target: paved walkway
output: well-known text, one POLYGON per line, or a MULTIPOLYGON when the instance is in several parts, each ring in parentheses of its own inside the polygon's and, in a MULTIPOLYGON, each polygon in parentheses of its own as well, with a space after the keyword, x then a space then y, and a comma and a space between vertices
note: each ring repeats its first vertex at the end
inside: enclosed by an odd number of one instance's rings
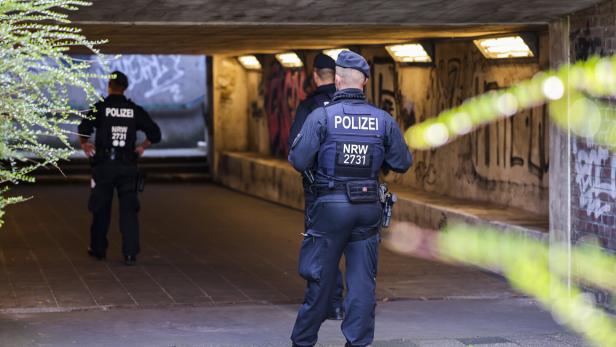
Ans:
MULTIPOLYGON (((290 346, 289 336, 297 311, 297 305, 257 304, 182 308, 178 307, 151 309, 117 309, 106 311, 78 311, 63 313, 16 314, 0 316, 0 345, 4 347, 28 347, 32 346, 61 347, 71 346, 98 347, 244 347, 252 346, 269 347, 290 346)), ((466 346, 485 347, 583 347, 583 342, 579 338, 562 330, 546 313, 537 308, 533 302, 526 299, 508 299, 504 300, 467 300, 397 301, 378 304, 374 347, 462 347, 466 346)), ((319 346, 343 346, 345 341, 340 331, 340 321, 325 321, 319 335, 319 346)))
MULTIPOLYGON (((89 189, 86 185, 42 185, 23 187, 13 191, 36 197, 8 210, 5 227, 0 230, 0 346, 285 346, 305 284, 296 274, 298 249, 301 237, 303 218, 299 212, 208 184, 152 184, 142 196, 142 254, 136 267, 122 265, 116 215, 110 235, 111 247, 106 261, 99 262, 87 257, 89 215, 85 207, 89 189)), ((475 270, 398 256, 382 248, 379 267, 377 327, 377 346, 579 346, 577 338, 565 332, 530 300, 517 297, 501 279, 475 270)), ((338 322, 326 322, 319 341, 324 345, 343 345, 338 322)))
MULTIPOLYGON (((296 303, 301 301, 305 284, 296 273, 298 252, 303 218, 299 212, 208 184, 186 185, 150 185, 142 197, 142 251, 138 266, 126 267, 121 262, 120 237, 115 216, 110 233, 110 248, 107 261, 98 262, 86 256, 90 216, 85 207, 89 189, 83 185, 44 185, 24 188, 14 191, 35 196, 32 200, 10 208, 6 216, 6 224, 0 233, 0 310, 11 311, 23 309, 60 310, 77 308, 176 305, 202 305, 240 303, 296 303)), ((514 295, 503 281, 477 271, 398 256, 383 250, 380 259, 378 296, 382 299, 431 299, 464 297, 485 298, 500 298, 514 295)))

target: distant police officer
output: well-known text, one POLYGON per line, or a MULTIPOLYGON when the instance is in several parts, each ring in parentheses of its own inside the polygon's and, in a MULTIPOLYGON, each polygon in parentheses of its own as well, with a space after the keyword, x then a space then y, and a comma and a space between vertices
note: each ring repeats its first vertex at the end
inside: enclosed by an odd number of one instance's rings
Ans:
POLYGON ((138 217, 139 203, 137 194, 138 176, 137 160, 151 144, 159 142, 161 138, 160 129, 144 109, 125 97, 124 93, 128 86, 128 78, 122 72, 116 71, 111 74, 116 76, 109 81, 108 88, 109 95, 104 101, 96 103, 88 114, 88 119, 83 119, 78 128, 82 150, 91 158, 92 167, 92 188, 89 203, 89 208, 93 215, 91 230, 91 240, 88 254, 100 260, 105 258, 108 245, 107 234, 110 222, 113 193, 117 188, 120 207, 120 230, 122 234, 124 260, 126 265, 133 265, 140 250, 138 217), (144 142, 136 147, 137 131, 143 131, 147 137, 144 142), (96 129, 95 144, 88 142, 89 137, 96 129))
MULTIPOLYGON (((290 132, 289 141, 289 147, 291 147, 293 139, 297 136, 310 113, 319 107, 323 107, 330 103, 336 90, 334 82, 335 72, 335 62, 330 56, 320 53, 314 58, 314 64, 313 79, 317 87, 315 91, 299 104, 295 116, 290 132)), ((328 319, 342 320, 344 313, 342 305, 343 291, 344 291, 342 275, 338 269, 337 284, 337 288, 328 311, 328 319)), ((307 213, 311 208, 316 198, 312 189, 314 168, 312 168, 303 174, 303 184, 305 196, 305 211, 306 231, 307 229, 307 213)))
POLYGON ((300 103, 296 111, 294 120, 290 130, 289 141, 288 145, 290 147, 294 139, 300 131, 308 115, 318 107, 323 107, 331 102, 333 95, 336 91, 334 80, 335 72, 335 61, 327 55, 320 53, 314 59, 313 68, 314 66, 313 79, 317 87, 316 90, 300 103))
POLYGON ((336 275, 340 258, 344 253, 346 261, 346 282, 348 290, 344 303, 345 316, 342 325, 342 331, 346 338, 348 346, 367 346, 373 341, 374 331, 375 298, 377 259, 382 210, 378 194, 378 174, 384 168, 403 173, 409 169, 412 159, 397 123, 388 113, 367 103, 362 90, 370 74, 369 66, 363 57, 350 51, 343 51, 338 55, 335 80, 337 90, 331 103, 323 108, 317 108, 307 119, 299 135, 294 139, 289 159, 296 170, 302 172, 316 165, 316 186, 317 200, 308 213, 309 228, 301 246, 300 257, 300 273, 308 282, 308 288, 294 326, 291 338, 294 346, 315 346, 320 326, 326 317, 329 303, 336 289, 336 275))

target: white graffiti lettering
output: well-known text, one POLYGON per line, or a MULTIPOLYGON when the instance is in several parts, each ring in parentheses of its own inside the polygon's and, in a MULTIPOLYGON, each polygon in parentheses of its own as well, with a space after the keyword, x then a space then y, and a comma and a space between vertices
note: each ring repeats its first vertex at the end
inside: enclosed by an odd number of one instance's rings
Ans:
POLYGON ((596 147, 589 150, 577 149, 575 145, 574 150, 576 154, 575 163, 575 180, 580 191, 579 198, 579 204, 580 208, 584 209, 589 217, 593 216, 596 219, 611 211, 611 205, 605 199, 601 200, 601 194, 612 199, 616 199, 616 168, 614 166, 615 157, 611 159, 611 165, 609 167, 607 162, 611 158, 607 149, 596 147), (602 170, 607 170, 609 173, 603 177, 601 175, 602 170))
MULTIPOLYGON (((140 92, 140 96, 150 99, 156 96, 167 95, 175 102, 181 102, 183 98, 181 86, 182 79, 186 79, 185 72, 181 65, 182 61, 182 55, 127 55, 111 60, 107 63, 107 68, 103 69, 104 64, 100 63, 95 66, 95 73, 103 74, 116 70, 121 71, 129 77, 129 91, 137 87, 140 92)), ((106 81, 100 80, 100 89, 104 90, 106 81)))

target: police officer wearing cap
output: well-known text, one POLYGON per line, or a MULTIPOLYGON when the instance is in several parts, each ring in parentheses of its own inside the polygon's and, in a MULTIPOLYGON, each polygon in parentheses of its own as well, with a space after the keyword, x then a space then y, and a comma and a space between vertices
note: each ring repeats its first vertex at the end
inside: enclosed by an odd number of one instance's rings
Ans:
POLYGON ((378 174, 383 168, 397 172, 406 172, 411 166, 412 158, 397 123, 388 113, 366 102, 363 89, 370 75, 370 69, 365 59, 360 55, 350 51, 344 51, 339 54, 336 64, 335 84, 337 89, 330 104, 323 108, 317 108, 308 117, 301 131, 294 139, 289 159, 296 170, 302 172, 316 166, 315 181, 317 199, 308 213, 308 229, 300 250, 300 274, 309 281, 304 301, 299 311, 291 337, 294 346, 313 346, 317 343, 318 329, 327 316, 328 307, 336 289, 336 276, 341 255, 345 255, 347 295, 344 300, 345 315, 341 328, 347 342, 346 346, 366 346, 373 342, 376 304, 375 296, 379 233, 383 213, 379 198, 378 174))
POLYGON ((294 120, 290 130, 289 140, 288 145, 291 146, 293 140, 300 131, 307 117, 312 111, 318 107, 322 107, 326 105, 330 102, 336 90, 334 82, 335 70, 335 61, 329 56, 319 52, 314 59, 313 66, 313 79, 317 87, 315 91, 308 96, 305 100, 300 103, 296 111, 294 120))
POLYGON ((91 159, 92 167, 91 195, 89 201, 89 209, 93 215, 91 227, 91 239, 88 254, 100 260, 105 258, 108 245, 107 234, 110 222, 112 200, 115 189, 118 193, 120 210, 120 229, 122 236, 124 261, 126 265, 133 265, 140 250, 138 217, 139 203, 137 194, 138 176, 137 160, 149 146, 161 140, 161 133, 158 126, 144 109, 125 97, 124 93, 129 84, 127 76, 121 72, 114 71, 108 85, 109 96, 103 101, 96 103, 79 125, 80 143, 85 154, 91 159), (136 145, 137 131, 143 131, 147 137, 141 144, 136 145), (95 130, 95 144, 88 141, 95 130))
MULTIPOLYGON (((313 75, 313 79, 317 87, 316 90, 300 103, 296 111, 294 120, 290 130, 289 143, 289 148, 291 147, 292 141, 300 131, 308 115, 318 107, 323 107, 330 103, 336 90, 334 82, 335 72, 335 62, 330 56, 320 53, 314 58, 313 66, 314 68, 313 75)), ((342 305, 344 286, 341 272, 338 269, 337 283, 337 287, 328 311, 327 319, 342 320, 344 313, 342 305)), ((305 199, 305 227, 307 231, 307 216, 306 212, 310 210, 316 198, 312 189, 314 168, 302 174, 305 199)))

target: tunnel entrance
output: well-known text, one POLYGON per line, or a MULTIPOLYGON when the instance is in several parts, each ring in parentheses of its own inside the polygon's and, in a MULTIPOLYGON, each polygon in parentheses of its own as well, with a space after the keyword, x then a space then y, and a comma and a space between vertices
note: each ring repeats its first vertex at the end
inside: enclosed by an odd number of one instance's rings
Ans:
MULTIPOLYGON (((141 253, 136 267, 123 265, 115 199, 106 261, 97 261, 86 254, 91 217, 87 209, 91 172, 86 158, 78 154, 62 166, 65 176, 54 170, 40 170, 36 185, 20 185, 11 192, 34 198, 8 208, 0 234, 0 321, 0 344, 39 341, 87 345, 95 335, 110 345, 134 345, 154 341, 176 346, 178 341, 227 345, 287 344, 289 328, 304 295, 305 283, 297 274, 299 250, 303 231, 303 190, 299 175, 287 162, 289 131, 298 104, 314 91, 312 58, 328 49, 348 48, 368 58, 372 77, 364 90, 367 100, 390 113, 403 131, 475 96, 507 88, 550 68, 592 55, 612 53, 614 1, 598 4, 597 0, 495 2, 486 0, 413 2, 395 0, 383 2, 265 1, 168 1, 134 0, 129 6, 117 0, 100 1, 70 17, 90 40, 110 39, 101 49, 106 55, 125 54, 109 67, 124 71, 133 82, 128 96, 144 106, 163 127, 163 144, 148 151, 141 163, 150 179, 141 198, 141 253), (489 52, 476 41, 519 37, 533 54, 499 57, 499 52, 489 52), (393 45, 420 45, 430 60, 401 61, 393 45), (298 56, 293 66, 286 66, 276 57, 281 52, 298 56), (251 56, 259 67, 242 65, 241 56, 251 56)), ((516 113, 499 110, 503 119, 470 132, 439 148, 414 152, 414 165, 407 174, 384 173, 381 178, 400 196, 392 218, 434 230, 458 222, 532 238, 551 246, 562 241, 569 248, 598 238, 603 249, 613 250, 614 228, 609 206, 616 196, 612 160, 607 149, 581 139, 573 140, 551 123, 546 107, 536 107, 516 113)), ((401 256, 381 246, 377 279, 378 316, 380 345, 582 345, 581 340, 568 335, 533 299, 521 298, 501 277, 472 269, 401 256)), ((339 322, 325 322, 321 342, 341 343, 337 325, 335 338, 326 331, 339 322)), ((611 296, 603 291, 593 292, 597 304, 611 307, 611 296)), ((75 93, 72 102, 80 108, 88 108, 75 93)), ((568 268, 577 265, 567 253, 568 268)))
MULTIPOLYGON (((424 31, 414 28, 376 27, 370 42, 355 40, 349 29, 332 27, 322 41, 281 39, 259 46, 239 40, 236 46, 212 46, 212 58, 206 58, 208 47, 199 50, 177 49, 181 52, 201 55, 164 55, 130 54, 112 61, 110 70, 122 70, 134 83, 127 95, 144 106, 161 125, 164 141, 144 158, 142 165, 163 180, 152 179, 141 197, 142 253, 137 268, 126 268, 121 264, 116 219, 111 223, 109 261, 94 262, 85 255, 90 217, 86 209, 89 175, 88 163, 75 157, 66 170, 73 183, 60 185, 46 184, 21 188, 17 191, 36 196, 33 200, 11 208, 2 245, 7 310, 28 307, 62 310, 74 307, 98 307, 217 304, 251 302, 300 303, 305 283, 297 274, 297 255, 301 238, 303 192, 298 174, 286 163, 288 132, 297 105, 316 88, 312 80, 312 58, 324 48, 345 46, 364 55, 371 65, 371 76, 365 91, 368 100, 391 114, 403 130, 475 95, 505 87, 530 77, 549 66, 548 34, 544 25, 472 25, 465 30, 437 27, 424 31), (534 58, 493 61, 486 59, 473 43, 475 37, 509 34, 532 29, 536 42, 534 58), (393 60, 386 46, 389 40, 399 42, 428 39, 433 60, 427 64, 406 64, 393 60), (300 67, 283 67, 272 52, 293 49, 304 64, 300 67), (260 70, 245 69, 236 58, 254 52, 262 66, 260 70), (35 290, 22 293, 18 289, 31 284, 35 290), (199 179, 184 179, 187 170, 199 179)), ((408 174, 382 176, 402 198, 393 218, 411 222, 424 227, 439 228, 453 221, 469 221, 547 238, 548 143, 546 110, 538 107, 472 133, 442 149, 414 153, 415 165, 408 174)), ((506 298, 516 296, 503 281, 473 270, 402 257, 383 249, 380 263, 378 297, 382 299, 506 298)), ((141 52, 120 45, 108 48, 109 53, 121 48, 130 53, 158 52, 144 45, 141 52)), ((39 175, 42 182, 67 181, 50 177, 54 175, 39 175)), ((272 34, 264 26, 256 32, 272 34)), ((295 27, 281 33, 301 32, 295 27)), ((100 24, 84 25, 91 30, 100 24)), ((123 32, 118 33, 118 40, 121 44, 123 32)))
MULTIPOLYGON (((369 45, 353 39, 348 29, 329 28, 341 38, 324 35, 323 41, 277 40, 261 47, 241 41, 231 41, 225 51, 214 45, 211 59, 206 45, 200 55, 172 55, 130 54, 110 59, 108 69, 124 71, 132 83, 126 94, 143 106, 161 126, 164 141, 149 151, 142 163, 151 178, 141 198, 142 250, 137 268, 126 268, 121 264, 117 218, 111 223, 109 261, 94 262, 86 256, 90 215, 87 210, 89 168, 82 155, 66 165, 73 183, 60 185, 46 184, 19 189, 35 199, 11 208, 2 247, 7 296, 4 308, 47 307, 51 308, 215 304, 249 302, 300 303, 305 282, 297 275, 297 257, 302 229, 303 192, 299 176, 286 161, 290 127, 299 103, 315 89, 311 64, 316 54, 333 45, 351 49, 365 56, 371 67, 371 77, 365 91, 368 101, 388 112, 404 130, 474 96, 528 79, 549 66, 549 38, 545 26, 535 25, 473 26, 456 30, 433 27, 427 32, 414 28, 399 28, 394 44, 405 34, 429 48, 431 62, 418 64, 402 63, 393 58, 386 33, 395 31, 388 26, 376 30, 369 45), (523 31, 534 39, 532 58, 493 60, 486 58, 472 41, 476 38, 518 34, 523 31), (295 51, 303 65, 285 68, 272 51, 295 51), (238 56, 253 53, 262 67, 252 70, 241 65, 238 56), (16 289, 30 284, 37 290, 22 292, 16 289)), ((474 131, 443 148, 414 153, 414 167, 405 175, 389 174, 381 176, 401 197, 393 219, 436 229, 459 220, 547 238, 549 144, 547 109, 538 107, 474 131)), ((381 257, 378 292, 379 299, 441 299, 453 297, 499 298, 516 296, 502 280, 472 270, 398 256, 384 249, 381 257)), ((72 100, 83 109, 79 96, 76 92, 72 100)), ((94 64, 93 72, 101 72, 101 64, 94 64)), ((47 175, 39 180, 59 182, 47 175)), ((299 32, 296 27, 280 33, 299 32)), ((263 27, 256 31, 272 33, 263 27)), ((104 80, 97 87, 104 91, 104 80)))

